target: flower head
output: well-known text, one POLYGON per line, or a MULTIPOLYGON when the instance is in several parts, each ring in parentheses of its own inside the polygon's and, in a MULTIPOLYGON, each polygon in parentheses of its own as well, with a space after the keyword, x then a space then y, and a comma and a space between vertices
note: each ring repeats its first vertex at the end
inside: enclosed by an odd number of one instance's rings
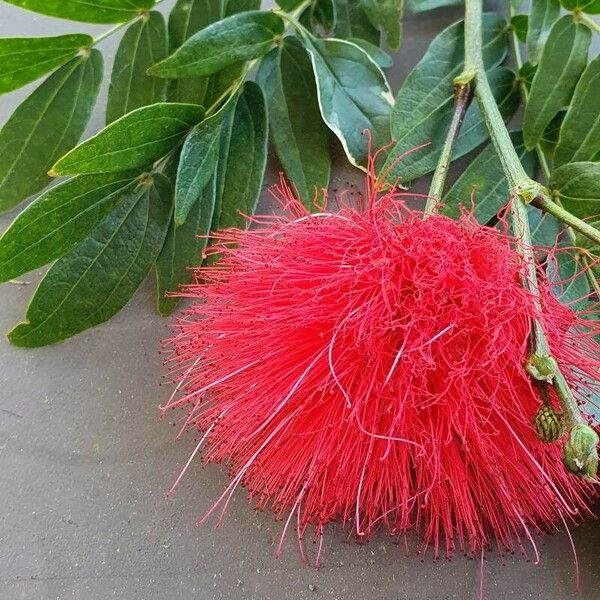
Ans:
MULTIPOLYGON (((196 281, 181 293, 195 301, 176 322, 169 360, 181 390, 163 409, 188 405, 184 427, 205 431, 204 462, 225 462, 231 467, 231 483, 206 516, 224 509, 235 488, 242 483, 256 507, 268 507, 281 517, 288 515, 284 531, 294 522, 299 544, 310 526, 319 534, 330 521, 351 525, 358 537, 369 537, 379 526, 396 535, 416 530, 435 555, 459 549, 473 553, 493 544, 510 551, 525 538, 586 515, 595 486, 566 472, 561 460, 561 444, 546 443, 537 436, 534 417, 541 406, 540 393, 525 369, 531 320, 535 315, 545 327, 552 352, 580 400, 589 394, 600 365, 593 321, 583 321, 554 298, 547 280, 541 279, 542 314, 536 314, 530 294, 520 286, 521 260, 507 234, 477 224, 466 213, 457 221, 436 214, 427 217, 406 207, 396 190, 379 195, 371 179, 365 199, 334 212, 307 213, 283 180, 275 192, 283 207, 282 214, 254 218, 257 228, 217 233, 218 263, 197 270, 196 281)), ((551 390, 547 406, 558 407, 551 390)))

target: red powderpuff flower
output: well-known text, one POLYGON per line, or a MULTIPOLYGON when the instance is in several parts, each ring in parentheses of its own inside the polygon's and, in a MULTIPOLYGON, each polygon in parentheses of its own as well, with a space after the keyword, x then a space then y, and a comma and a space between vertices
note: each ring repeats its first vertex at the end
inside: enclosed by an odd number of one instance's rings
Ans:
MULTIPOLYGON (((229 229, 216 234, 219 262, 197 270, 195 282, 181 293, 195 301, 176 322, 169 361, 178 380, 177 393, 161 410, 189 406, 182 428, 206 432, 185 468, 204 444, 203 461, 228 463, 232 481, 201 521, 220 509, 222 517, 237 485, 244 485, 256 508, 268 507, 285 520, 281 540, 293 522, 302 555, 304 533, 310 528, 321 541, 324 525, 335 520, 348 525, 363 539, 382 526, 394 535, 416 530, 437 557, 442 551, 480 552, 495 544, 501 552, 520 547, 536 533, 581 520, 595 494, 594 486, 566 472, 561 460, 561 445, 540 442, 531 421, 540 406, 540 394, 524 370, 532 317, 541 319, 553 353, 581 402, 590 395, 600 368, 595 323, 583 320, 553 297, 548 281, 541 279, 542 314, 534 314, 532 298, 520 285, 521 261, 508 236, 475 223, 466 213, 457 221, 438 215, 426 217, 406 207, 399 192, 378 195, 370 179, 365 200, 336 212, 308 213, 283 181, 275 192, 284 206, 283 215, 255 217, 258 228, 247 231, 229 229)), ((559 410, 551 391, 550 402, 559 410)))

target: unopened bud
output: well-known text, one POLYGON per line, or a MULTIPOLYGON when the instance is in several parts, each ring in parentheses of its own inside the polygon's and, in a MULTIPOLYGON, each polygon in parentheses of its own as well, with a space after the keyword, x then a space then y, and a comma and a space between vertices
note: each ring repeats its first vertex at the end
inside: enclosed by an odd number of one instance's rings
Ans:
POLYGON ((530 377, 538 381, 544 381, 548 383, 552 383, 556 373, 557 368, 556 361, 550 356, 545 355, 531 354, 525 364, 525 368, 530 377))
POLYGON ((565 428, 564 419, 562 414, 554 410, 551 406, 544 404, 539 409, 533 417, 533 423, 539 438, 546 443, 551 443, 557 441, 563 435, 565 428))
POLYGON ((563 448, 563 462, 567 470, 574 474, 584 478, 589 481, 595 481, 598 468, 598 455, 597 446, 600 439, 595 430, 588 425, 584 424, 577 424, 571 429, 568 439, 563 448))

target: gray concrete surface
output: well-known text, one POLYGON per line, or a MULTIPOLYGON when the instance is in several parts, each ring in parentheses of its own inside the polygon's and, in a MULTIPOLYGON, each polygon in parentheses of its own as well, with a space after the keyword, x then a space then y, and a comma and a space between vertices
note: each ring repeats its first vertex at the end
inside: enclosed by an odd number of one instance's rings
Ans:
MULTIPOLYGON (((269 514, 253 512, 239 491, 221 528, 195 527, 195 521, 222 491, 227 475, 219 467, 191 468, 172 500, 163 495, 196 444, 191 437, 173 444, 174 431, 166 421, 158 421, 156 406, 168 396, 168 390, 159 386, 163 372, 157 349, 167 324, 153 312, 153 281, 145 283, 127 308, 112 320, 53 348, 20 350, 0 341, 0 600, 105 600, 113 597, 122 600, 301 600, 465 600, 479 597, 479 561, 458 556, 451 562, 422 560, 382 536, 365 545, 349 544, 338 527, 330 527, 325 536, 323 566, 319 571, 301 565, 292 540, 287 543, 280 561, 272 555, 281 527, 269 514)), ((574 532, 581 570, 581 594, 574 594, 573 566, 568 539, 564 532, 539 540, 543 562, 536 566, 516 555, 506 558, 504 565, 493 552, 484 562, 484 587, 487 600, 596 600, 600 598, 600 523, 591 522, 574 532)), ((422 53, 433 34, 457 13, 437 12, 408 20, 403 48, 390 77, 394 88, 422 53)), ((0 3, 0 36, 60 33, 66 31, 102 31, 104 27, 86 27, 40 17, 0 3)), ((22 277, 31 284, 0 286, 0 329, 4 332, 20 319, 40 273, 22 277)), ((1 124, 30 88, 0 97, 1 124)), ((357 177, 343 169, 344 160, 338 160, 334 186, 357 177)), ((116 40, 108 40, 103 46, 109 64, 116 40)), ((16 211, 0 217, 0 230, 7 226, 16 211)), ((101 106, 90 127, 95 130, 101 122, 101 106)), ((278 168, 272 161, 271 178, 278 168)))

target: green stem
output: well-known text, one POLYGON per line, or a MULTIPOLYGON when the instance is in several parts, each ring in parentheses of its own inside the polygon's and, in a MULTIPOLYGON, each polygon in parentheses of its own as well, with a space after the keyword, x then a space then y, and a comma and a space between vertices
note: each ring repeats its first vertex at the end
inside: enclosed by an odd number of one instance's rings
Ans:
MULTIPOLYGON (((475 93, 483 119, 488 129, 510 188, 511 198, 511 215, 515 235, 521 241, 517 249, 521 255, 525 269, 522 278, 522 285, 532 293, 535 314, 541 314, 541 304, 535 259, 532 243, 528 217, 527 204, 533 200, 549 203, 553 211, 558 207, 552 201, 547 190, 529 177, 525 171, 515 150, 489 85, 483 62, 482 45, 482 0, 466 0, 465 19, 465 63, 473 65, 474 69, 475 93)), ((548 342, 542 325, 538 318, 533 318, 530 342, 531 353, 526 366, 527 371, 534 381, 546 382, 553 386, 567 419, 571 424, 583 422, 576 402, 555 360, 551 355, 548 342)), ((573 217, 562 208, 563 214, 561 219, 573 217)), ((596 232, 600 238, 600 232, 596 232)))
POLYGON ((574 216, 569 212, 554 202, 551 198, 544 196, 538 196, 532 201, 532 205, 539 209, 552 215, 559 220, 591 240, 600 246, 600 231, 578 218, 574 216))
POLYGON ((456 78, 454 85, 454 111, 450 126, 432 179, 427 201, 424 210, 425 215, 431 214, 434 210, 438 202, 442 197, 444 187, 452 157, 452 151, 456 140, 458 136, 467 110, 472 100, 472 88, 471 84, 472 74, 470 80, 468 73, 464 72, 460 76, 456 78))
POLYGON ((578 20, 586 25, 594 32, 600 36, 600 25, 593 19, 585 14, 581 12, 576 12, 575 15, 577 16, 578 20))
MULTIPOLYGON (((532 293, 535 314, 540 314, 542 309, 534 254, 532 244, 528 213, 526 204, 516 196, 512 201, 510 208, 514 234, 521 242, 517 248, 522 257, 525 268, 525 272, 522 277, 522 285, 532 293)), ((539 321, 535 319, 533 323, 533 331, 531 337, 531 343, 532 351, 535 355, 544 356, 550 355, 547 339, 539 321)))
POLYGON ((505 174, 512 190, 524 183, 528 183, 532 181, 525 172, 514 149, 500 112, 488 82, 483 62, 481 28, 482 14, 482 5, 481 0, 466 0, 465 21, 465 65, 470 64, 474 70, 475 94, 480 107, 483 119, 486 124, 502 165, 505 174))
MULTIPOLYGON (((237 91, 243 83, 250 70, 259 61, 256 59, 246 63, 246 64, 241 74, 205 111, 205 117, 212 115, 226 98, 237 91)), ((305 9, 311 5, 312 0, 304 0, 296 9, 288 13, 280 9, 272 11, 289 22, 289 24, 298 29, 304 29, 301 24, 297 22, 297 18, 305 9)))
POLYGON ((285 20, 300 33, 303 35, 308 35, 312 38, 312 35, 298 20, 303 11, 311 5, 312 0, 306 0, 302 4, 297 7, 293 12, 288 13, 281 9, 278 9, 274 11, 277 14, 283 19, 285 20))
POLYGON ((539 143, 537 144, 535 149, 546 183, 549 183, 551 176, 550 168, 545 154, 539 143))
MULTIPOLYGON (((97 37, 93 39, 91 46, 95 46, 104 40, 128 25, 136 18, 147 18, 149 11, 141 10, 138 16, 125 22, 120 23, 104 32, 97 37)), ((159 4, 165 0, 156 0, 154 6, 159 4)))
POLYGON ((227 87, 213 103, 213 104, 208 107, 205 112, 205 118, 215 113, 223 101, 229 96, 237 92, 243 83, 247 75, 258 60, 253 60, 246 63, 240 75, 231 85, 227 87))
POLYGON ((109 37, 131 23, 131 21, 126 21, 128 22, 121 23, 106 31, 101 34, 97 37, 93 39, 91 46, 95 46, 101 42, 105 39, 109 37))
MULTIPOLYGON (((236 92, 240 88, 249 72, 258 61, 258 59, 247 62, 241 74, 215 101, 211 106, 206 109, 205 114, 205 118, 211 115, 217 110, 220 105, 227 97, 236 92)), ((272 11, 288 21, 292 26, 299 28, 303 28, 296 20, 299 15, 311 4, 312 0, 306 0, 295 9, 295 10, 289 13, 279 9, 272 11)))
POLYGON ((304 0, 298 7, 289 13, 285 13, 287 17, 291 20, 296 21, 304 12, 308 8, 313 4, 313 0, 304 0))

